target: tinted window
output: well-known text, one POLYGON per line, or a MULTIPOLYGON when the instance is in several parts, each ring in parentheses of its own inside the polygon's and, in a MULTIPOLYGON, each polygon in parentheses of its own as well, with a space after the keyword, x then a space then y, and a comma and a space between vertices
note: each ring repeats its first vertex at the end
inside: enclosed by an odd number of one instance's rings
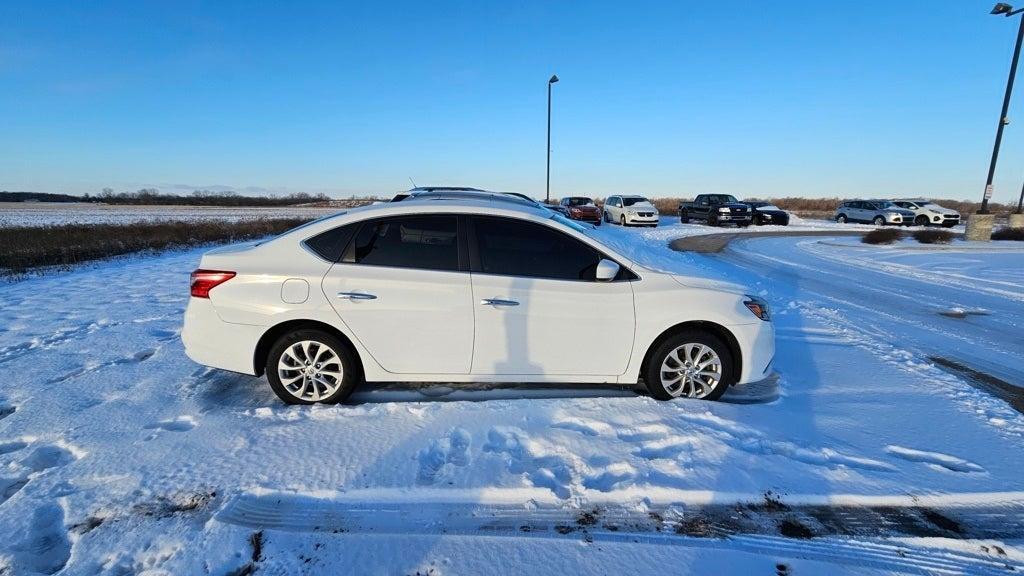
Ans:
POLYGON ((347 260, 360 264, 406 268, 457 271, 458 267, 457 218, 453 216, 409 216, 385 219, 363 224, 347 260))
POLYGON ((474 222, 477 250, 481 272, 489 274, 569 280, 595 280, 596 267, 602 256, 597 250, 549 227, 519 220, 495 218, 475 218, 474 222))
POLYGON ((333 262, 337 262, 341 257, 345 249, 359 225, 359 223, 343 226, 326 231, 306 240, 304 243, 314 252, 326 260, 333 262))

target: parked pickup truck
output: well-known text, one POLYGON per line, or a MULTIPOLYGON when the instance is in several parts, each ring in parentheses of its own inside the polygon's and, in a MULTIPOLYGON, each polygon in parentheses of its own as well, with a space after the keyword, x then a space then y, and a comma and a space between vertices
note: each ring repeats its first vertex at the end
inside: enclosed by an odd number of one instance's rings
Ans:
POLYGON ((730 223, 734 223, 742 227, 750 226, 752 219, 752 211, 749 205, 738 201, 734 196, 725 194, 700 194, 691 202, 682 202, 679 206, 679 214, 681 222, 686 223, 693 219, 704 220, 708 225, 715 226, 730 223))

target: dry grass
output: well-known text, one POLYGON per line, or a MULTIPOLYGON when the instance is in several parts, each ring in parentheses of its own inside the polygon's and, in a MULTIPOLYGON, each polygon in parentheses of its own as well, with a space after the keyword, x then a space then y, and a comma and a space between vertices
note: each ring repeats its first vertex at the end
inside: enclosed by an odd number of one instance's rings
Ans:
POLYGON ((892 228, 879 228, 866 233, 861 240, 863 243, 870 244, 891 244, 901 238, 903 234, 900 230, 892 228))
POLYGON ((949 244, 955 236, 955 234, 948 230, 930 229, 926 229, 913 232, 913 238, 920 243, 927 244, 949 244))
POLYGON ((50 266, 66 267, 83 262, 141 251, 195 246, 207 243, 241 241, 277 234, 304 223, 310 219, 290 218, 233 221, 213 220, 190 222, 174 221, 153 223, 70 225, 43 227, 20 227, 0 228, 0 275, 16 275, 34 268, 50 266))
POLYGON ((993 240, 1005 240, 1024 241, 1024 228, 1017 227, 1017 228, 1008 228, 1003 228, 992 233, 991 238, 993 240))

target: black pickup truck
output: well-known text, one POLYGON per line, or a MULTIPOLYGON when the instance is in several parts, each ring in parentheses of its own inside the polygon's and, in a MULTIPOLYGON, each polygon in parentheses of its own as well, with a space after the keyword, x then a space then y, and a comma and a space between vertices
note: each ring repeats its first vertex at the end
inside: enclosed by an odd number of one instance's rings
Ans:
POLYGON ((708 225, 717 226, 729 223, 734 223, 741 227, 749 226, 752 221, 752 210, 749 205, 738 201, 734 196, 725 194, 702 194, 697 196, 693 202, 683 202, 679 204, 679 214, 681 222, 686 223, 693 219, 704 220, 708 225))

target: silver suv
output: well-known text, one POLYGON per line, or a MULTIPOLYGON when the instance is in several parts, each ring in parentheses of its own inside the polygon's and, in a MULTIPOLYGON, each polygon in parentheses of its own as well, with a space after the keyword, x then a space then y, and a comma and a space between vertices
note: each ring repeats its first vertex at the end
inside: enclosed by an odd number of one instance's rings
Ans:
POLYGON ((842 202, 837 209, 834 218, 838 223, 856 222, 872 223, 879 226, 888 224, 897 225, 911 225, 915 216, 913 212, 896 206, 893 202, 885 200, 855 200, 842 202))
POLYGON ((953 227, 960 223, 961 219, 961 215, 955 210, 943 207, 929 200, 918 198, 916 199, 899 199, 892 201, 896 206, 910 211, 915 214, 912 221, 914 225, 923 226, 932 225, 948 227, 953 227))

